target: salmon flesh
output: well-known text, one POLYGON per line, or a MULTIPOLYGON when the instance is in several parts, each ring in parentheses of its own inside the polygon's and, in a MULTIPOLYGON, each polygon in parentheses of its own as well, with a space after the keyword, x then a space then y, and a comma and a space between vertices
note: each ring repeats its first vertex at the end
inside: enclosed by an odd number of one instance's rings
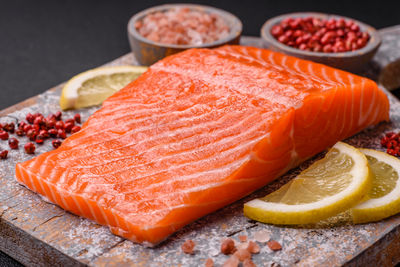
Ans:
POLYGON ((16 177, 18 181, 66 210, 108 226, 113 233, 133 241, 151 246, 157 244, 188 223, 229 204, 262 187, 314 155, 369 126, 390 118, 388 98, 373 81, 333 68, 263 49, 239 46, 225 46, 217 49, 192 49, 166 58, 151 66, 149 70, 136 80, 106 100, 100 109, 85 122, 81 131, 68 137, 58 149, 43 154, 16 165, 16 177))

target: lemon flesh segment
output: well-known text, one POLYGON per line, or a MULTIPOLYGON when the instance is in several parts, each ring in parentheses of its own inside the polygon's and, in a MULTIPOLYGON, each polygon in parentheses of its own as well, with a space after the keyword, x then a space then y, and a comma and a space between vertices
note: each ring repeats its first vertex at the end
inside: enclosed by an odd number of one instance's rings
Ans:
POLYGON ((277 224, 307 224, 314 223, 340 213, 356 205, 364 199, 371 186, 372 182, 366 157, 357 149, 345 143, 339 142, 328 151, 323 159, 316 161, 309 167, 288 183, 276 191, 262 198, 253 200, 244 204, 244 214, 249 218, 266 223, 277 224))
POLYGON ((97 105, 101 104, 107 98, 137 78, 149 68, 142 66, 112 66, 110 67, 103 67, 90 70, 77 75, 70 79, 63 88, 60 100, 60 106, 63 110, 70 109, 75 109, 97 105))
POLYGON ((360 149, 361 152, 365 154, 369 163, 372 175, 372 187, 368 194, 369 200, 359 204, 352 209, 352 217, 354 223, 363 223, 377 221, 391 216, 400 212, 400 183, 399 179, 400 171, 400 160, 386 153, 369 149, 360 149))

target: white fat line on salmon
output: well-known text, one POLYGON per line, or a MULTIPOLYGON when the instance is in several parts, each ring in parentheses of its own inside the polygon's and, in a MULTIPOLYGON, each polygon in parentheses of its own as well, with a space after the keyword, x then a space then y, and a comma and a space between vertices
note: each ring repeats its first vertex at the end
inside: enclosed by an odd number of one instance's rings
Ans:
MULTIPOLYGON (((306 73, 302 72, 304 71, 296 71, 292 69, 287 67, 285 64, 287 57, 285 56, 280 57, 285 59, 282 62, 278 63, 272 58, 277 55, 274 53, 269 52, 268 55, 269 54, 268 58, 270 62, 266 61, 262 58, 260 56, 256 57, 253 57, 252 55, 241 53, 243 54, 237 54, 237 52, 230 53, 227 51, 219 50, 215 50, 219 53, 225 55, 229 55, 234 58, 241 60, 246 59, 251 62, 255 62, 266 68, 266 71, 272 68, 281 71, 287 72, 291 74, 297 75, 302 74, 300 75, 306 79, 306 80, 310 80, 310 79, 314 81, 323 84, 327 82, 323 80, 316 76, 309 77, 309 74, 306 78, 305 75, 306 73)), ((261 53, 259 49, 258 52, 260 52, 261 53)))
MULTIPOLYGON (((241 158, 234 161, 229 164, 224 165, 218 168, 208 170, 200 172, 196 172, 186 175, 180 175, 160 181, 155 181, 150 185, 143 187, 136 187, 135 190, 123 192, 125 194, 140 193, 143 189, 147 190, 152 189, 159 187, 163 187, 165 190, 165 187, 174 183, 179 182, 183 182, 195 179, 201 179, 203 183, 206 183, 205 178, 206 176, 209 179, 220 179, 221 175, 225 175, 228 176, 241 166, 246 162, 250 161, 249 155, 246 155, 241 158)), ((143 176, 135 179, 127 180, 114 185, 125 185, 130 182, 134 182, 139 179, 148 178, 150 176, 143 176)), ((169 172, 173 172, 170 169, 169 172)))
MULTIPOLYGON (((361 94, 362 94, 360 106, 360 115, 358 123, 358 125, 360 125, 364 124, 367 120, 369 115, 372 113, 376 103, 378 95, 378 93, 376 90, 372 90, 372 98, 368 102, 367 104, 366 98, 364 95, 364 90, 362 90, 361 94), (365 112, 363 112, 363 107, 364 105, 368 105, 368 110, 365 112)), ((366 87, 365 86, 365 81, 366 80, 362 79, 362 88, 366 87)), ((377 117, 374 117, 374 121, 375 119, 377 117)))
MULTIPOLYGON (((221 143, 226 143, 232 141, 255 131, 263 126, 262 120, 260 124, 255 124, 254 117, 258 114, 254 114, 251 116, 246 116, 244 120, 240 120, 237 124, 234 124, 229 127, 221 129, 218 131, 214 132, 215 136, 221 137, 220 132, 226 133, 230 132, 234 133, 238 132, 240 134, 233 135, 229 137, 223 137, 214 141, 215 140, 205 139, 211 142, 198 146, 189 151, 186 151, 186 154, 190 154, 194 151, 198 151, 200 147, 201 148, 206 148, 209 146, 217 146, 221 143), (245 131, 239 131, 246 123, 252 125, 245 131)), ((135 157, 139 157, 145 154, 161 148, 170 149, 171 144, 182 144, 183 140, 176 140, 178 141, 167 143, 162 146, 154 146, 147 150, 133 156, 135 157)), ((156 140, 161 140, 165 137, 168 137, 169 133, 167 131, 162 135, 153 136, 148 139, 141 142, 135 143, 131 143, 121 148, 123 148, 133 145, 132 150, 135 146, 139 146, 142 144, 156 140)), ((94 165, 77 167, 69 167, 70 169, 74 169, 78 168, 80 169, 91 168, 97 166, 102 166, 110 163, 132 158, 132 155, 124 157, 94 165)), ((204 131, 201 135, 195 135, 188 137, 195 140, 202 136, 206 138, 209 133, 204 131)), ((163 158, 171 158, 177 155, 182 155, 182 153, 177 154, 172 154, 163 158)), ((105 152, 105 153, 110 154, 114 150, 105 152)), ((259 130, 261 135, 262 131, 259 130)), ((209 129, 208 125, 206 129, 209 129)))
MULTIPOLYGON (((238 146, 234 146, 227 150, 223 151, 213 151, 215 152, 213 157, 203 158, 202 160, 194 162, 189 158, 186 164, 182 164, 174 166, 175 169, 182 167, 189 166, 193 165, 194 163, 198 164, 202 162, 214 161, 219 158, 225 158, 226 161, 227 156, 232 155, 235 151, 248 150, 261 140, 263 136, 255 139, 253 137, 250 141, 246 143, 242 143, 242 144, 238 146)), ((138 167, 143 167, 154 164, 155 161, 152 162, 133 166, 132 165, 127 168, 119 169, 117 171, 106 174, 108 175, 113 175, 118 173, 122 174, 121 173, 140 168, 138 167)), ((81 177, 90 177, 97 176, 94 174, 81 175, 81 177)), ((168 156, 158 160, 157 161, 165 160, 165 158, 172 158, 176 156, 174 155, 168 156)), ((234 138, 231 139, 233 144, 237 143, 234 138)), ((178 154, 181 156, 184 154, 191 154, 188 152, 184 153, 178 154)), ((149 174, 152 175, 157 174, 161 172, 157 172, 149 174)), ((215 143, 210 144, 214 147, 215 143)), ((200 165, 203 167, 205 166, 200 165)), ((171 168, 167 169, 170 170, 171 168)), ((224 141, 224 139, 221 140, 224 141)), ((148 174, 148 172, 145 173, 148 174)))
MULTIPOLYGON (((268 101, 274 100, 273 102, 280 105, 287 106, 294 102, 300 102, 304 96, 302 93, 294 98, 292 96, 288 96, 284 95, 272 90, 263 90, 263 88, 273 87, 284 88, 291 87, 287 84, 282 84, 276 79, 271 78, 267 80, 268 74, 273 72, 266 70, 262 78, 258 79, 259 80, 254 79, 254 81, 258 81, 258 84, 253 84, 250 86, 239 77, 226 77, 226 79, 213 79, 213 75, 214 74, 199 70, 185 70, 185 75, 192 76, 196 79, 203 81, 212 85, 216 87, 224 87, 228 90, 234 92, 235 95, 239 95, 241 96, 248 95, 250 91, 248 90, 253 90, 254 94, 250 94, 259 97, 268 101), (236 84, 235 88, 228 86, 232 83, 236 84), (259 84, 264 81, 267 81, 267 84, 259 84), (245 90, 241 90, 240 88, 246 88, 245 90)), ((169 73, 174 73, 178 75, 182 71, 177 67, 168 67, 169 73)), ((250 66, 248 72, 252 72, 251 67, 250 66)))
MULTIPOLYGON (((210 169, 200 172, 194 172, 188 175, 184 176, 176 176, 173 178, 167 178, 173 183, 175 178, 183 178, 179 180, 182 181, 188 180, 192 178, 197 178, 202 176, 199 174, 215 174, 221 172, 231 172, 232 168, 240 166, 244 162, 249 159, 249 155, 245 155, 240 158, 235 159, 235 160, 228 164, 221 163, 219 167, 214 167, 210 169)), ((136 181, 136 180, 147 179, 163 173, 165 172, 173 174, 177 172, 174 171, 183 167, 188 166, 197 166, 202 167, 200 164, 203 162, 207 163, 210 160, 206 158, 199 161, 194 162, 190 162, 186 164, 183 164, 172 167, 165 170, 159 171, 154 172, 144 176, 140 176, 117 183, 115 185, 122 185, 136 181)), ((133 169, 137 167, 130 167, 127 171, 133 169)), ((84 176, 91 177, 90 175, 84 176)), ((255 144, 258 141, 254 141, 255 144)), ((100 184, 96 184, 97 187, 100 184)), ((223 158, 224 155, 220 156, 223 158)), ((247 150, 246 148, 242 150, 247 150)), ((164 180, 159 182, 164 182, 164 180)), ((156 183, 151 184, 155 185, 156 183)), ((125 172, 126 170, 122 170, 125 172)), ((131 176, 131 174, 128 175, 131 176)))
MULTIPOLYGON (((204 172, 200 173, 195 173, 190 175, 182 176, 172 179, 164 180, 159 183, 154 183, 149 186, 143 188, 139 188, 136 190, 124 192, 128 194, 139 193, 144 189, 146 190, 150 189, 152 190, 158 187, 164 187, 169 184, 176 182, 181 182, 189 180, 193 178, 203 178, 207 174, 212 174, 217 177, 220 177, 220 172, 223 171, 228 175, 235 170, 231 169, 237 165, 237 168, 242 165, 242 164, 251 160, 250 156, 246 156, 239 162, 233 162, 232 166, 227 166, 223 169, 218 169, 204 172)), ((294 159, 281 171, 279 172, 279 176, 283 174, 288 170, 300 163, 299 159, 294 159)), ((147 199, 142 199, 138 202, 148 201, 154 198, 149 198, 147 199)), ((168 192, 164 194, 158 195, 156 196, 159 197, 170 194, 168 192)), ((261 177, 256 177, 257 180, 261 177)), ((240 179, 243 180, 250 178, 240 179)), ((123 184, 125 183, 120 183, 123 184)))
MULTIPOLYGON (((41 182, 47 183, 49 187, 52 187, 57 191, 60 196, 62 203, 66 209, 72 212, 73 210, 67 203, 66 199, 65 201, 65 196, 69 196, 75 204, 75 205, 82 216, 86 216, 86 215, 81 208, 76 199, 76 196, 78 196, 85 200, 86 204, 88 205, 90 209, 92 209, 88 203, 87 202, 86 198, 81 194, 72 193, 69 191, 64 190, 66 189, 61 188, 55 184, 43 179, 44 178, 38 178, 38 181, 41 182)), ((23 177, 29 177, 32 187, 30 189, 38 193, 40 193, 39 192, 35 186, 29 170, 23 169, 25 168, 20 167, 22 170, 27 175, 23 175, 23 177)), ((108 208, 111 212, 112 216, 113 216, 116 223, 120 223, 120 219, 119 221, 115 216, 115 214, 118 214, 116 210, 112 208, 108 208)), ((123 218, 122 222, 125 229, 129 229, 128 228, 122 215, 119 217, 123 218)), ((90 211, 93 216, 93 218, 97 219, 93 211, 90 211)), ((102 206, 101 208, 97 203, 96 203, 101 211, 102 210, 102 206)), ((106 218, 107 224, 108 222, 107 216, 103 215, 106 218)), ((24 185, 25 187, 28 183, 26 181, 24 185)), ((44 194, 40 194, 41 197, 44 197, 44 194)), ((58 199, 53 195, 53 196, 56 201, 58 199)), ((50 190, 52 194, 54 194, 52 190, 50 190)), ((58 204, 57 201, 53 204, 58 204)), ((103 210, 102 213, 104 214, 103 210)), ((45 192, 47 191, 42 191, 45 192)), ((120 227, 122 226, 117 226, 120 227)))
POLYGON ((355 123, 356 117, 354 116, 355 108, 355 95, 354 97, 355 91, 355 86, 354 82, 353 75, 348 74, 347 76, 350 84, 351 92, 351 118, 351 123, 349 127, 349 128, 353 127, 357 127, 357 125, 353 126, 355 123))
POLYGON ((323 83, 321 83, 321 87, 322 87, 326 90, 331 88, 333 86, 337 86, 337 82, 335 82, 330 79, 326 76, 326 69, 325 67, 321 67, 321 74, 324 79, 323 79, 315 73, 314 68, 315 64, 311 63, 308 63, 307 65, 307 69, 309 73, 310 74, 314 77, 316 77, 320 79, 315 81, 317 81, 320 82, 321 80, 325 82, 323 83), (325 74, 325 75, 323 74, 324 72, 325 74))
POLYGON ((350 75, 346 73, 342 76, 341 76, 339 71, 338 70, 334 70, 333 72, 336 79, 343 87, 350 85, 352 85, 352 81, 351 80, 350 81, 348 77, 351 77, 352 79, 352 75, 350 75), (347 77, 348 78, 348 82, 346 83, 343 79, 343 77, 347 77))
MULTIPOLYGON (((341 123, 340 127, 341 127, 339 131, 338 130, 339 136, 347 136, 347 133, 343 134, 346 129, 349 129, 349 124, 346 125, 346 121, 345 120, 341 123)), ((337 71, 334 71, 334 75, 338 82, 339 82, 344 88, 346 84, 344 82, 337 71)), ((343 104, 342 102, 343 108, 343 113, 346 113, 348 105, 348 98, 344 98, 343 104)), ((347 90, 343 89, 338 91, 341 93, 347 94, 347 90)), ((351 115, 353 115, 352 113, 351 115)))
MULTIPOLYGON (((104 119, 106 119, 110 116, 114 121, 122 119, 126 117, 130 117, 134 114, 140 114, 142 113, 148 117, 149 112, 151 114, 155 114, 159 111, 165 111, 171 107, 175 107, 176 103, 175 101, 169 101, 169 105, 164 104, 167 102, 165 98, 160 98, 159 101, 149 104, 135 104, 125 105, 130 103, 128 102, 130 101, 124 100, 124 105, 119 104, 114 108, 109 108, 104 113, 102 109, 98 111, 92 115, 90 120, 88 122, 90 123, 84 128, 89 128, 101 125, 105 122, 103 121, 92 123, 93 118, 100 116, 104 119), (126 111, 117 114, 120 116, 115 116, 115 113, 122 110, 126 111), (133 111, 131 112, 127 112, 128 111, 133 111), (133 113, 132 112, 136 112, 137 113, 133 113)), ((200 91, 196 94, 191 94, 190 100, 193 104, 197 104, 198 100, 202 98, 203 96, 200 91)))
MULTIPOLYGON (((208 116, 214 117, 220 113, 223 114, 225 113, 219 110, 215 111, 208 108, 202 104, 197 104, 188 109, 183 112, 178 111, 169 113, 164 113, 160 115, 149 117, 145 117, 138 120, 134 118, 125 122, 125 124, 131 123, 134 127, 134 124, 148 121, 149 126, 142 126, 141 128, 133 127, 125 133, 114 138, 109 139, 108 141, 118 140, 130 134, 138 132, 142 132, 146 130, 151 130, 156 127, 165 126, 188 126, 185 128, 189 128, 193 125, 184 125, 187 123, 193 124, 197 119, 201 123, 204 119, 210 117, 208 116), (164 119, 166 118, 171 119, 171 115, 177 115, 177 119, 172 122, 161 123, 153 120, 158 119, 164 119), (193 114, 200 113, 202 114, 195 116, 190 116, 193 114), (204 110, 214 111, 205 113, 204 110), (181 116, 186 114, 187 112, 187 116, 181 116)), ((97 136, 98 132, 96 131, 89 135, 83 136, 80 138, 76 138, 72 140, 67 139, 63 145, 65 146, 66 144, 70 147, 75 144, 79 144, 86 139, 90 139, 90 137, 97 136)), ((75 149, 75 150, 82 149, 91 146, 95 146, 104 143, 104 141, 100 142, 92 143, 85 145, 75 149)), ((74 149, 73 147, 68 151, 73 151, 74 149)), ((104 139, 104 135, 108 133, 105 132, 102 139, 104 139)), ((83 130, 85 131, 88 129, 84 128, 83 130)), ((60 154, 64 154, 61 151, 60 154)), ((127 128, 126 124, 124 127, 127 128)))
MULTIPOLYGON (((202 126, 197 128, 193 127, 193 123, 197 120, 201 121, 209 116, 215 117, 215 114, 209 113, 202 113, 201 115, 193 117, 181 117, 171 123, 159 124, 151 124, 147 126, 139 128, 133 127, 125 133, 114 138, 109 139, 105 141, 100 141, 95 143, 91 143, 87 145, 73 147, 66 151, 62 151, 56 155, 51 155, 51 157, 57 156, 58 159, 61 159, 60 155, 67 154, 66 160, 85 158, 88 156, 83 156, 74 157, 70 155, 73 151, 79 151, 83 149, 87 149, 90 147, 94 147, 98 148, 100 144, 101 145, 107 142, 117 141, 120 142, 124 140, 123 138, 132 139, 132 134, 136 134, 144 132, 148 130, 152 130, 156 127, 165 126, 173 126, 177 127, 173 130, 179 130, 179 131, 187 129, 193 130, 197 130, 205 128, 211 125, 218 125, 218 121, 213 120, 209 120, 204 124, 196 124, 202 126), (179 127, 181 126, 187 126, 185 127, 179 127), (190 121, 190 125, 188 124, 190 121)), ((97 151, 96 154, 98 155, 110 152, 110 148, 106 147, 103 151, 97 151)), ((229 117, 227 116, 233 114, 225 114, 218 119, 225 119, 229 117)), ((111 151, 126 147, 126 145, 112 149, 111 151)), ((137 143, 131 142, 127 145, 133 145, 137 143)), ((90 136, 97 136, 98 134, 97 132, 90 136)), ((82 139, 78 139, 79 141, 83 141, 82 139)), ((80 153, 75 154, 80 156, 80 153)), ((166 132, 164 129, 162 132, 166 132)), ((104 134, 103 137, 104 140, 104 134)))
MULTIPOLYGON (((57 176, 60 180, 60 182, 65 180, 66 173, 67 173, 73 170, 69 167, 69 168, 65 170, 62 174, 63 175, 57 175, 57 176)), ((50 170, 50 177, 53 176, 52 173, 57 173, 59 168, 57 165, 56 167, 52 167, 50 170)), ((49 165, 53 166, 51 164, 47 164, 47 157, 42 164, 43 165, 49 165)), ((130 159, 131 157, 130 155, 129 157, 125 157, 125 159, 130 159)), ((247 118, 251 121, 252 119, 251 117, 247 118)), ((103 164, 98 165, 101 166, 103 166, 103 164)), ((122 159, 117 159, 119 160, 114 160, 117 161, 122 159)))
MULTIPOLYGON (((103 220, 99 220, 98 215, 97 217, 96 213, 93 208, 88 201, 88 199, 86 197, 82 196, 82 198, 84 202, 89 209, 88 212, 89 210, 89 212, 92 216, 96 222, 100 222, 103 220)), ((104 221, 107 221, 106 217, 104 221)), ((88 210, 86 209, 85 209, 86 211, 88 210)))
MULTIPOLYGON (((183 195, 204 190, 211 189, 221 186, 227 183, 232 184, 238 183, 239 184, 248 183, 255 179, 260 179, 260 177, 250 179, 248 178, 237 180, 232 180, 200 186, 194 187, 187 190, 184 190, 177 192, 171 196, 171 194, 163 194, 160 196, 170 196, 172 197, 179 193, 183 195)), ((182 204, 178 201, 179 204, 171 206, 170 202, 166 203, 165 208, 161 209, 158 209, 145 213, 146 216, 150 215, 154 215, 158 213, 163 213, 162 215, 164 217, 165 211, 170 212, 174 211, 180 208, 184 208, 190 206, 200 207, 207 206, 211 204, 215 204, 222 203, 227 201, 226 199, 222 199, 218 201, 206 202, 198 204, 186 203, 182 204)), ((162 198, 157 195, 157 198, 152 198, 141 200, 139 202, 135 203, 135 207, 132 206, 132 203, 127 203, 123 209, 131 209, 133 210, 138 208, 136 206, 143 202, 160 199, 162 198)), ((132 212, 124 215, 129 222, 131 217, 135 217, 138 215, 143 216, 143 212, 132 212)), ((150 227, 146 225, 145 227, 140 227, 143 229, 150 229, 157 228, 157 226, 150 227)), ((178 225, 182 222, 176 222, 174 223, 170 223, 170 225, 178 225)), ((139 220, 139 223, 144 223, 139 220)), ((138 227, 142 225, 138 225, 138 227)))
POLYGON ((321 70, 321 74, 326 81, 329 81, 336 86, 338 85, 338 82, 333 80, 328 76, 326 71, 328 70, 326 68, 322 68, 321 70))
MULTIPOLYGON (((164 112, 160 114, 156 111, 165 111, 167 107, 165 107, 158 109, 153 109, 139 110, 139 112, 134 113, 130 113, 125 110, 127 112, 120 112, 121 116, 116 116, 112 117, 112 120, 106 120, 111 126, 115 126, 115 121, 121 120, 125 118, 129 118, 130 119, 124 123, 136 123, 148 121, 148 120, 158 118, 162 119, 171 118, 172 115, 179 115, 189 113, 188 116, 195 112, 198 109, 202 110, 203 109, 210 109, 208 105, 204 104, 195 104, 187 109, 178 111, 174 111, 164 112), (158 115, 153 115, 149 118, 149 114, 156 114, 158 115), (137 116, 138 114, 144 116, 137 116)), ((102 128, 106 127, 108 124, 101 121, 97 123, 90 123, 82 129, 85 131, 85 132, 92 128, 96 128, 96 126, 102 126, 102 128)), ((82 139, 86 139, 97 135, 97 132, 93 132, 93 133, 89 135, 85 135, 80 138, 73 139, 76 142, 69 142, 68 144, 72 143, 72 144, 82 140, 82 139)), ((170 106, 175 106, 172 102, 170 106)), ((125 124, 124 127, 128 127, 125 124)), ((104 117, 107 119, 107 116, 104 117)))

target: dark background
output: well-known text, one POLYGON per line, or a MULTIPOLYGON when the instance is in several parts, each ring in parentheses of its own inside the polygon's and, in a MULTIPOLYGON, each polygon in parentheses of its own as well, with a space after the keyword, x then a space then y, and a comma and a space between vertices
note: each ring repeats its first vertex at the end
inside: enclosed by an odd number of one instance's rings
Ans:
MULTIPOLYGON (((19 0, 0 0, 0 110, 17 103, 27 98, 38 94, 68 79, 79 72, 98 66, 130 52, 126 34, 126 26, 130 17, 137 12, 149 7, 163 3, 184 1, 137 1, 131 0, 111 1, 89 0, 84 1, 48 0, 25 1, 19 0)), ((244 35, 259 36, 259 30, 264 22, 271 17, 289 12, 304 11, 315 11, 343 15, 357 19, 373 26, 377 29, 400 24, 400 1, 369 1, 331 0, 305 1, 293 0, 257 1, 245 0, 239 1, 191 1, 190 2, 210 5, 230 11, 236 15, 242 20, 244 27, 244 35)), ((16 264, 0 252, 0 267, 16 264)))

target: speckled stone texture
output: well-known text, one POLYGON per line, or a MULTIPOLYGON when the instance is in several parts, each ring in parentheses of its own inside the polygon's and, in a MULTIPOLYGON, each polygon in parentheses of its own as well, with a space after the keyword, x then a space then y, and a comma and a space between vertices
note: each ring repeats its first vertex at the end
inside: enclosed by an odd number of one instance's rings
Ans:
MULTIPOLYGON (((25 264, 31 266, 77 266, 81 265, 98 266, 119 266, 123 265, 148 266, 203 266, 207 258, 212 258, 217 267, 229 258, 219 252, 221 241, 228 236, 239 242, 238 235, 247 235, 249 240, 258 240, 261 250, 259 254, 253 255, 252 259, 259 266, 294 266, 339 266, 343 265, 356 266, 365 266, 370 264, 391 265, 400 261, 400 215, 379 222, 361 225, 340 224, 331 228, 323 225, 296 227, 273 226, 252 221, 244 217, 242 210, 244 201, 263 196, 275 190, 290 180, 300 171, 321 155, 316 156, 274 182, 245 198, 212 214, 208 215, 185 227, 155 248, 148 248, 125 240, 110 233, 109 229, 83 218, 80 218, 44 201, 38 196, 17 183, 14 176, 15 163, 32 158, 21 149, 10 151, 9 159, 0 161, 0 249, 25 264), (197 243, 194 255, 183 254, 180 247, 186 239, 192 239, 197 243), (269 239, 277 240, 282 246, 282 250, 274 252, 265 244, 269 239)), ((354 146, 380 149, 379 138, 387 131, 400 130, 400 102, 388 93, 391 104, 390 117, 392 121, 369 128, 345 141, 354 146)), ((36 100, 4 112, 0 122, 23 119, 26 113, 40 112, 46 115, 59 109, 58 102, 62 84, 38 96, 36 100)), ((115 65, 134 64, 135 60, 131 53, 111 63, 115 65)), ((37 146, 36 155, 51 149, 51 142, 47 141, 43 146, 37 146)), ((84 122, 97 108, 79 110, 84 122)), ((246 44, 259 45, 259 39, 243 38, 246 44)), ((76 111, 67 111, 64 116, 71 118, 76 111)), ((25 143, 26 139, 22 138, 21 144, 25 143)), ((4 146, 6 142, 0 142, 0 146, 4 146)))

